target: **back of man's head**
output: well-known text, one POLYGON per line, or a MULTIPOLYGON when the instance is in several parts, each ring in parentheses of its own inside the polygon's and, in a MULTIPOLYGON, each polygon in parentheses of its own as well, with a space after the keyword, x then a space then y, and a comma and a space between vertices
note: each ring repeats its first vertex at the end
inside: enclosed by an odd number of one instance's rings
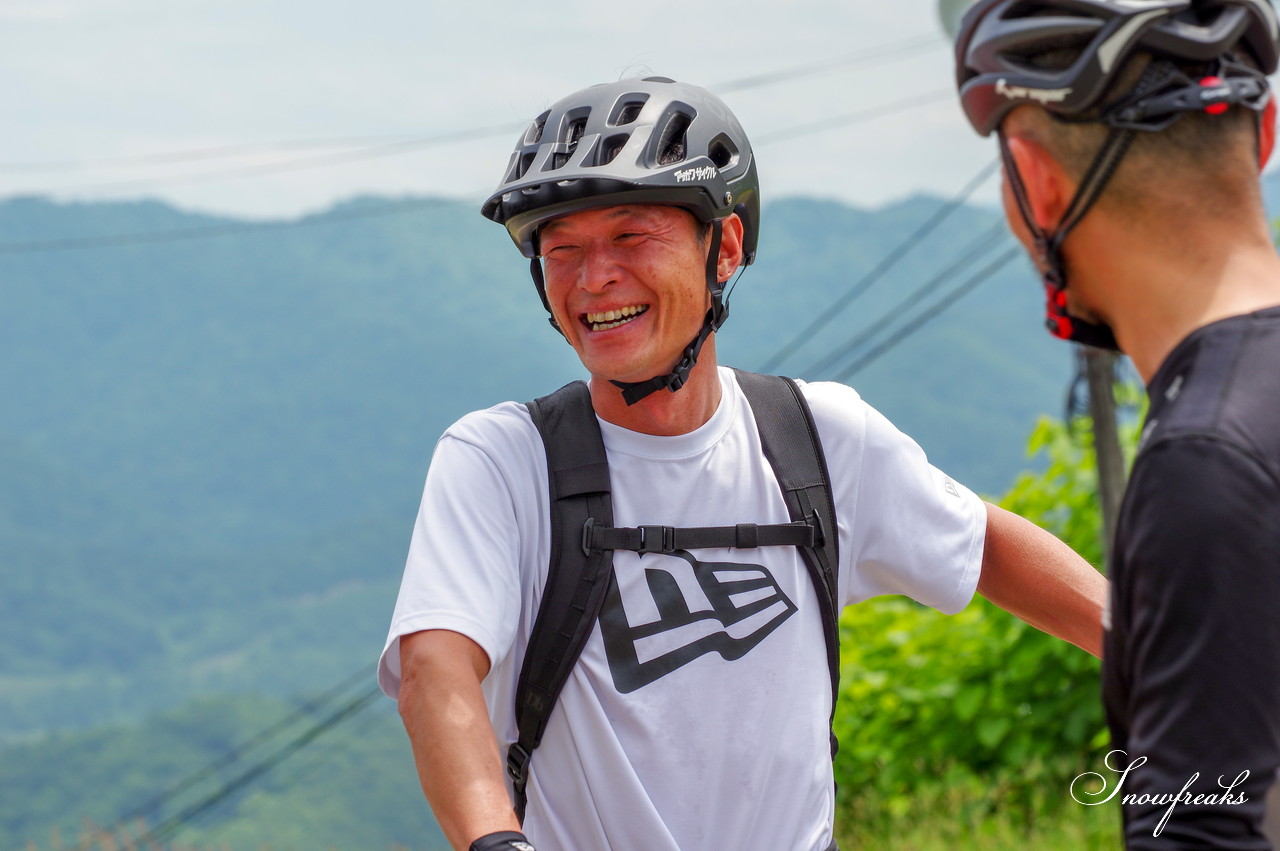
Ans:
POLYGON ((1083 179, 1109 134, 1118 127, 1137 130, 1098 204, 1149 209, 1153 200, 1165 208, 1193 203, 1210 208, 1244 193, 1256 196, 1260 155, 1259 126, 1270 96, 1264 77, 1276 68, 1277 25, 1270 0, 1157 0, 1140 3, 1100 0, 983 0, 969 12, 957 45, 958 81, 966 111, 979 132, 1031 138, 1051 153, 1073 179, 1083 179))
POLYGON ((1119 342, 1095 305, 1077 314, 1071 311, 1065 240, 1098 204, 1124 214, 1118 223, 1145 231, 1145 238, 1195 227, 1207 215, 1242 223, 1241 216, 1263 221, 1256 174, 1274 138, 1275 107, 1266 78, 1280 63, 1280 26, 1270 0, 977 0, 963 19, 956 44, 957 84, 965 114, 982 136, 998 132, 1006 179, 1046 290, 1046 325, 1056 337, 1112 350, 1119 342), (1029 189, 1018 162, 1020 157, 1038 179, 1029 189))

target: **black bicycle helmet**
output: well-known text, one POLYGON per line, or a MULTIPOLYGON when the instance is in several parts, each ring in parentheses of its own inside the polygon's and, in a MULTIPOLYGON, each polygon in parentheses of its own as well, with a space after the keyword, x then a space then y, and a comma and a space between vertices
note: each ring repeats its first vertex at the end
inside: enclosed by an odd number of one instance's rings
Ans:
POLYGON ((1054 115, 1071 121, 1103 108, 1096 120, 1114 126, 1132 126, 1136 129, 1160 129, 1184 112, 1239 103, 1257 108, 1266 91, 1265 77, 1276 70, 1280 24, 1269 0, 980 0, 965 15, 956 44, 957 83, 965 113, 977 131, 985 137, 995 130, 1008 112, 1021 104, 1038 104, 1054 115), (1218 84, 1199 87, 1188 100, 1162 97, 1168 91, 1145 91, 1145 99, 1160 99, 1161 111, 1123 97, 1118 104, 1101 103, 1128 57, 1138 52, 1179 64, 1213 64, 1244 48, 1259 68, 1255 69, 1232 61, 1218 84), (1078 51, 1078 57, 1064 70, 1037 67, 1036 57, 1061 48, 1078 51))
POLYGON ((1109 326, 1085 321, 1068 313, 1062 243, 1095 202, 1114 173, 1137 132, 1159 132, 1190 112, 1222 113, 1234 104, 1262 113, 1271 101, 1266 76, 1275 71, 1280 53, 1280 25, 1270 0, 978 0, 964 16, 956 44, 957 83, 964 113, 981 136, 991 135, 1011 110, 1026 103, 1041 106, 1057 120, 1096 122, 1112 128, 1061 221, 1051 233, 1039 227, 1031 214, 1026 191, 1003 134, 999 134, 1001 153, 1013 195, 1036 243, 1048 298, 1048 327, 1055 336, 1103 348, 1118 348, 1109 326), (1128 91, 1113 92, 1119 74, 1134 54, 1150 55, 1152 61, 1128 91), (1036 60, 1063 50, 1077 54, 1067 67, 1045 67, 1036 60))
POLYGON ((531 272, 545 308, 550 312, 539 260, 538 229, 555 217, 588 209, 625 204, 656 204, 683 207, 714 229, 707 267, 707 284, 713 303, 704 325, 671 374, 635 384, 616 382, 630 405, 658 389, 679 390, 707 337, 721 326, 728 313, 716 268, 723 219, 736 212, 743 222, 743 266, 755 259, 759 228, 759 185, 752 149, 740 124, 724 102, 707 90, 660 76, 591 86, 562 99, 536 118, 519 140, 500 185, 483 205, 481 214, 505 226, 520 252, 531 260, 531 272))

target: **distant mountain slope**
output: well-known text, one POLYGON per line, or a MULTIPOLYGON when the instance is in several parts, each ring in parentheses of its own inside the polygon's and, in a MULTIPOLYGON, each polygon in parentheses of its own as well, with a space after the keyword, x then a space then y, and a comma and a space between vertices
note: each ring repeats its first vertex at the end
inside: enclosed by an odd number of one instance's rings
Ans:
MULTIPOLYGON (((63 204, 30 198, 0 203, 0 636, 0 738, 141 714, 211 689, 264 689, 280 695, 312 690, 364 660, 372 665, 384 633, 422 480, 437 434, 467 410, 545 393, 582 372, 571 350, 546 326, 523 261, 503 233, 468 206, 428 199, 358 199, 287 227, 254 225, 187 213, 157 203, 63 204), (223 235, 75 249, 57 240, 221 228, 223 235), (25 252, 3 246, 51 240, 56 250, 25 252)), ((1024 464, 1024 439, 1037 413, 1058 411, 1071 368, 1069 350, 1041 332, 1038 284, 1021 259, 853 379, 854 387, 923 445, 937 464, 978 489, 999 492, 1024 464)), ((723 361, 755 369, 936 210, 940 200, 918 197, 874 212, 803 199, 779 200, 766 208, 759 262, 741 278, 720 344, 723 361)), ((814 380, 809 364, 869 324, 945 265, 996 219, 992 211, 966 207, 781 369, 814 380)))
MULTIPOLYGON (((390 701, 382 701, 313 741, 244 788, 197 814, 194 807, 236 787, 238 778, 282 752, 290 742, 330 717, 348 698, 343 698, 306 713, 301 707, 262 698, 205 698, 136 724, 106 727, 53 737, 42 742, 0 748, 0 840, 3 849, 87 847, 75 843, 87 827, 121 830, 120 817, 144 810, 143 819, 153 830, 191 810, 174 839, 180 847, 253 851, 268 848, 392 851, 397 848, 443 851, 449 847, 432 818, 417 781, 407 739, 390 701), (193 783, 182 783, 210 765, 214 769, 193 783), (277 732, 246 749, 257 734, 277 732), (67 844, 52 844, 55 829, 67 844)), ((91 847, 124 847, 124 835, 139 836, 138 823, 132 820, 117 844, 95 844, 91 847)))

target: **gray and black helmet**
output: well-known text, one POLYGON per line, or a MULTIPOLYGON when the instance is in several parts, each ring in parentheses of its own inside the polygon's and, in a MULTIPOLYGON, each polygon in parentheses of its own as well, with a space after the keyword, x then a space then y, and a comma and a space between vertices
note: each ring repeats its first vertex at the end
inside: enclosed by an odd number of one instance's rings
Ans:
POLYGON ((991 135, 1009 111, 1022 104, 1037 104, 1059 118, 1076 119, 1104 108, 1097 119, 1113 126, 1132 126, 1136 129, 1160 129, 1180 114, 1218 104, 1242 104, 1258 110, 1266 97, 1265 77, 1276 70, 1280 26, 1270 0, 979 0, 966 13, 956 42, 956 74, 962 105, 969 120, 981 135, 991 135), (1145 91, 1147 101, 1136 110, 1133 103, 1102 104, 1127 59, 1138 52, 1179 65, 1208 65, 1245 50, 1256 67, 1232 65, 1219 74, 1220 84, 1198 92, 1193 87, 1187 96, 1156 99, 1171 92, 1145 91), (1079 53, 1067 68, 1046 68, 1036 63, 1038 56, 1064 49, 1079 53))
POLYGON ((744 266, 754 260, 759 232, 759 189, 753 153, 743 129, 724 102, 705 89, 658 76, 591 86, 562 99, 536 118, 518 142, 502 182, 481 209, 485 216, 504 225, 525 257, 537 256, 537 229, 551 218, 585 209, 622 204, 664 204, 687 208, 702 222, 718 221, 736 212, 744 222, 744 266))
POLYGON ((670 373, 637 383, 616 382, 629 406, 659 390, 677 391, 683 386, 707 338, 724 323, 728 311, 717 269, 723 220, 735 212, 743 222, 742 266, 754 262, 759 234, 759 187, 753 151, 738 120, 720 99, 703 88, 662 77, 648 77, 592 86, 562 99, 536 118, 519 140, 500 185, 481 208, 484 216, 504 225, 522 254, 530 259, 531 274, 544 307, 551 313, 539 257, 538 228, 557 217, 588 209, 627 204, 669 205, 687 209, 699 220, 712 226, 705 276, 712 303, 701 328, 670 373))

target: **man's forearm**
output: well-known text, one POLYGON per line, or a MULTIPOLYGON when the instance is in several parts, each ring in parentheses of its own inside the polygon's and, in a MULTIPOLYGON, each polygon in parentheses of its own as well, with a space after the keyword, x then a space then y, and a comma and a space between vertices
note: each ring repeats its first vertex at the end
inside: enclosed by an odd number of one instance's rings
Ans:
POLYGON ((400 713, 410 739, 420 782, 439 824, 453 848, 463 851, 477 838, 496 831, 520 829, 504 785, 502 760, 479 685, 489 664, 484 652, 471 640, 454 632, 428 631, 401 638, 402 680, 399 701, 400 713))
POLYGON ((978 591, 989 600, 1035 627, 1078 646, 1096 656, 1101 657, 1103 634, 1101 619, 1108 592, 1107 579, 1057 538, 1022 517, 987 503, 988 520, 986 542, 978 591))

